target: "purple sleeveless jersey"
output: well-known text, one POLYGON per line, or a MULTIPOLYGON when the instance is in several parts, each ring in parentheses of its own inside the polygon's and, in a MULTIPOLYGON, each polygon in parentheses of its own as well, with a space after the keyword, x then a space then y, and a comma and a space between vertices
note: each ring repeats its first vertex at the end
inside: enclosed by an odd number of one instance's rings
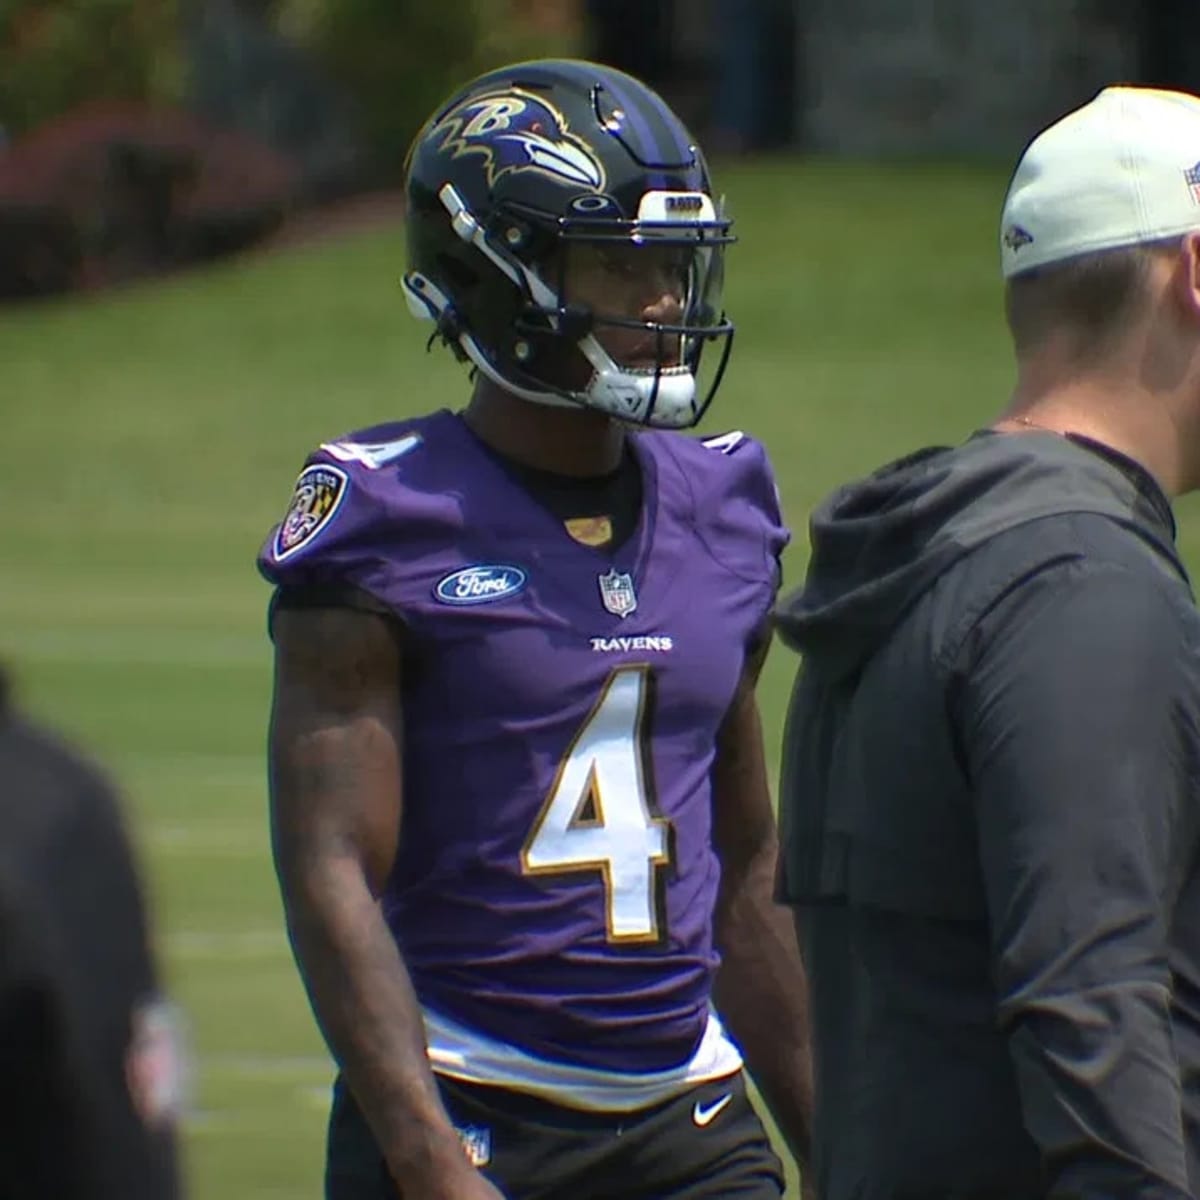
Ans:
POLYGON ((715 955, 710 928, 720 870, 710 844, 713 746, 746 660, 747 647, 773 606, 780 552, 786 541, 769 466, 760 444, 738 434, 705 442, 679 434, 644 431, 631 439, 645 479, 645 502, 638 530, 615 552, 577 543, 558 519, 512 480, 454 414, 442 412, 418 420, 374 428, 316 451, 299 478, 291 507, 259 555, 261 573, 280 585, 351 583, 394 610, 414 637, 404 684, 404 830, 383 906, 423 1005, 481 1033, 542 1057, 616 1071, 645 1072, 677 1066, 691 1055, 705 1027, 715 955))

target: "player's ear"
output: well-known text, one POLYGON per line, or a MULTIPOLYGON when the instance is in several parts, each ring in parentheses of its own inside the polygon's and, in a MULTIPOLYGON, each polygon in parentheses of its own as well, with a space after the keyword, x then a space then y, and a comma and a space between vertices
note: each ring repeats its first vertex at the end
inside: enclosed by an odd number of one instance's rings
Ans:
POLYGON ((1184 236, 1179 248, 1176 276, 1177 295, 1193 325, 1200 331, 1200 231, 1193 231, 1184 236))

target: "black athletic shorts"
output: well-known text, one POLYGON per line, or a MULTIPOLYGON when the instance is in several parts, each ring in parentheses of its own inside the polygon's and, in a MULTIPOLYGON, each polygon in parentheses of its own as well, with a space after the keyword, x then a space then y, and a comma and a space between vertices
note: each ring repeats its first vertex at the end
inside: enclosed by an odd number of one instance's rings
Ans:
MULTIPOLYGON (((697 1086, 659 1105, 625 1114, 600 1114, 566 1108, 517 1092, 438 1077, 443 1100, 472 1161, 511 1200, 777 1200, 784 1192, 783 1170, 747 1094, 744 1077, 740 1074, 697 1086)), ((394 1186, 369 1129, 345 1084, 335 1083, 328 1144, 325 1200, 395 1200, 403 1194, 394 1186)))

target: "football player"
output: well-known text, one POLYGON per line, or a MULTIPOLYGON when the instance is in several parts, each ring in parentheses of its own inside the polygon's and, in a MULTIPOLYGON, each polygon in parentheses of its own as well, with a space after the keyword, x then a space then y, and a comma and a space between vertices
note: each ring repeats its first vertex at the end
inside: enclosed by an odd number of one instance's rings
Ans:
POLYGON ((704 440, 681 433, 702 417, 726 364, 733 328, 721 311, 722 260, 731 232, 696 144, 667 104, 632 77, 588 62, 542 61, 502 69, 472 82, 435 112, 416 139, 407 163, 408 305, 473 373, 470 404, 328 441, 307 460, 288 511, 263 548, 259 568, 276 586, 270 615, 277 664, 270 740, 273 845, 291 937, 316 1016, 340 1067, 330 1123, 326 1187, 331 1200, 515 1197, 779 1197, 783 1172, 745 1090, 743 1057, 797 1156, 807 1151, 810 1096, 804 978, 792 927, 772 898, 777 843, 755 696, 786 537, 765 452, 741 432, 704 440))

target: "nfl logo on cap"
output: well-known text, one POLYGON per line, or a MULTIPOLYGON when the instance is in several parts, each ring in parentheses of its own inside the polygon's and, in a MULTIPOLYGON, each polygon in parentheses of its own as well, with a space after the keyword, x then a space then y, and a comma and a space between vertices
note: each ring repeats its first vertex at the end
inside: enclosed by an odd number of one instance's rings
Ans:
POLYGON ((1200 162, 1197 162, 1195 165, 1185 171, 1185 178, 1190 188, 1193 201, 1200 206, 1200 162))

